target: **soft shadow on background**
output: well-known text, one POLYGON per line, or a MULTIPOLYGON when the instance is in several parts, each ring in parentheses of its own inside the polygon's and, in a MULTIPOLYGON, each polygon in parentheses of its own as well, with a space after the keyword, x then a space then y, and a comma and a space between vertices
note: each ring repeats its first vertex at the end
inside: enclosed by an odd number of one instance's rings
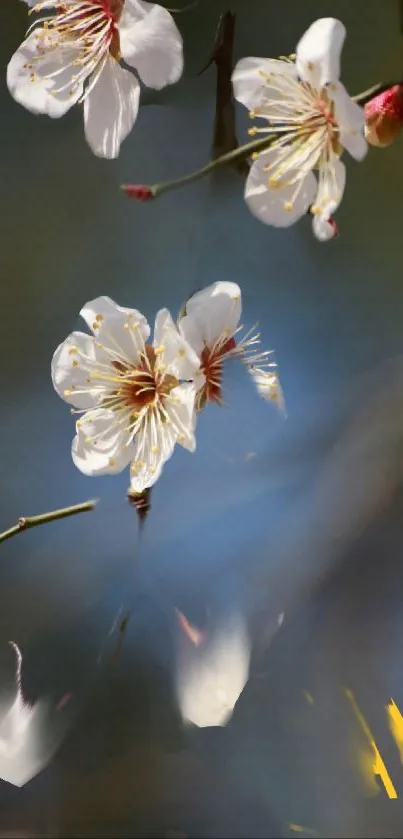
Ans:
MULTIPOLYGON (((41 836, 153 836, 226 837, 317 836, 336 837, 401 837, 402 807, 362 766, 371 764, 371 750, 344 691, 352 691, 371 729, 399 796, 403 791, 403 767, 384 712, 390 696, 403 709, 402 445, 403 441, 403 290, 401 278, 402 139, 388 150, 372 150, 363 165, 348 161, 348 187, 337 219, 342 237, 326 246, 313 240, 309 219, 288 231, 269 229, 251 217, 242 199, 242 180, 234 173, 201 182, 146 206, 128 202, 117 188, 125 181, 153 182, 178 175, 203 163, 209 156, 215 103, 215 70, 197 76, 209 55, 219 14, 228 7, 220 0, 205 0, 177 18, 185 40, 186 74, 179 84, 158 94, 146 90, 136 126, 115 163, 96 159, 86 145, 79 108, 58 122, 32 116, 11 100, 5 85, 5 66, 26 31, 26 6, 16 0, 3 0, 0 12, 1 57, 3 64, 1 153, 2 215, 1 405, 2 411, 0 528, 7 528, 17 517, 100 497, 96 512, 25 533, 1 546, 0 664, 3 681, 12 679, 13 659, 6 642, 16 640, 24 654, 24 684, 27 697, 73 695, 79 712, 58 754, 46 770, 21 790, 0 784, 0 834, 41 836), (259 321, 265 345, 275 348, 289 415, 287 422, 256 396, 242 370, 228 371, 226 398, 231 408, 208 410, 199 420, 197 455, 177 451, 155 489, 141 548, 141 565, 135 598, 130 594, 138 550, 137 521, 125 498, 129 475, 91 480, 77 472, 70 458, 73 418, 51 387, 49 362, 56 345, 80 324, 77 314, 84 302, 103 293, 144 312, 152 323, 157 308, 168 306, 175 314, 185 297, 199 287, 226 278, 242 286, 245 325, 259 321), (174 703, 173 668, 176 606, 197 625, 236 606, 247 615, 254 643, 252 675, 227 728, 184 732, 174 703), (134 606, 121 654, 114 667, 93 677, 96 659, 124 597, 134 606), (277 633, 277 616, 286 613, 277 633)), ((351 93, 402 75, 403 52, 398 3, 331 0, 234 0, 231 5, 237 15, 236 56, 288 54, 316 16, 339 16, 347 28, 342 77, 351 93)), ((246 138, 246 119, 239 108, 239 138, 246 138)))

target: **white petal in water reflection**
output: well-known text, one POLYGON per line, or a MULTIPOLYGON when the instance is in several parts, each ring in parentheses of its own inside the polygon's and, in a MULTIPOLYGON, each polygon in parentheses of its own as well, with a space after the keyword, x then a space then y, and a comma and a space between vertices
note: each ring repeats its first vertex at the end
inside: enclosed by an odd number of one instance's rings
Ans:
POLYGON ((184 616, 178 613, 181 635, 179 639, 176 681, 177 698, 183 720, 201 727, 226 725, 232 716, 234 707, 248 680, 250 659, 250 640, 243 620, 240 616, 232 617, 226 624, 207 634, 202 644, 194 640, 200 638, 184 616))
POLYGON ((45 768, 61 740, 65 721, 56 709, 57 718, 56 725, 51 721, 47 704, 41 700, 32 706, 26 702, 23 696, 21 684, 21 674, 22 658, 20 650, 14 642, 10 642, 17 656, 16 683, 16 692, 14 700, 10 703, 0 702, 0 779, 20 788, 45 768))
POLYGON ((191 643, 197 647, 204 643, 206 637, 206 633, 191 624, 183 614, 177 608, 176 613, 178 618, 178 622, 181 628, 191 643))

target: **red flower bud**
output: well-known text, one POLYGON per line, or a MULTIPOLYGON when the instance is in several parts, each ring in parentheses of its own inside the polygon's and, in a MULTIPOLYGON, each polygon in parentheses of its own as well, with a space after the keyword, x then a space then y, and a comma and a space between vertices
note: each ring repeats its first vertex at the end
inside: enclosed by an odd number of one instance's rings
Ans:
POLYGON ((154 198, 154 193, 151 187, 145 185, 135 184, 128 184, 121 186, 122 191, 129 197, 145 202, 154 198))
POLYGON ((398 134, 403 124, 403 85, 397 84, 376 96, 367 103, 364 108, 366 121, 365 133, 368 143, 374 146, 383 147, 390 145, 394 140, 398 134))

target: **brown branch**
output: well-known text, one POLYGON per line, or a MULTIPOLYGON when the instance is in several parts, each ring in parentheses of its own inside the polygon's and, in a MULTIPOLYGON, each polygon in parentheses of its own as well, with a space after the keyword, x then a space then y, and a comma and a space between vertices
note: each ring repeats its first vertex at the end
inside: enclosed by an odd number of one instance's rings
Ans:
POLYGON ((34 516, 25 517, 21 516, 16 524, 4 532, 0 533, 0 543, 28 529, 44 524, 82 513, 92 511, 97 503, 97 498, 72 506, 34 516))
MULTIPOLYGON (((235 123, 235 102, 232 88, 233 54, 236 15, 232 12, 228 10, 220 16, 210 59, 199 75, 205 72, 214 62, 217 71, 216 100, 212 149, 212 159, 215 160, 225 154, 238 148, 235 123)), ((249 167, 247 160, 234 160, 227 165, 244 175, 248 175, 249 167)))

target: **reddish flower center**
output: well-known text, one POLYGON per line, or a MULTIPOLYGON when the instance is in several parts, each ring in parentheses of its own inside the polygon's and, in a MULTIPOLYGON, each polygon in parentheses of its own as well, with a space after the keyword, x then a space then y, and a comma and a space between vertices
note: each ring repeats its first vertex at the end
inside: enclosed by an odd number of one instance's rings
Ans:
POLYGON ((78 0, 78 8, 76 12, 69 6, 61 3, 57 5, 58 15, 50 20, 50 26, 58 31, 60 35, 66 38, 78 38, 90 53, 94 44, 97 44, 97 48, 101 53, 104 48, 109 49, 110 54, 118 61, 120 57, 120 49, 119 34, 117 26, 123 10, 124 0, 92 0, 91 4, 78 0))
POLYGON ((116 22, 118 21, 121 15, 123 8, 124 0, 99 0, 101 6, 106 16, 112 18, 116 22))
POLYGON ((208 346, 205 346, 201 354, 201 369, 205 377, 205 383, 201 395, 202 402, 209 401, 215 401, 219 402, 221 399, 221 385, 223 364, 225 356, 237 346, 233 336, 223 341, 217 342, 211 350, 208 346))
POLYGON ((112 361, 114 368, 118 371, 120 382, 116 394, 123 402, 137 413, 146 406, 154 403, 157 399, 168 395, 171 390, 179 384, 173 375, 166 375, 156 366, 157 354, 154 348, 147 344, 145 348, 145 354, 138 365, 134 368, 128 364, 120 361, 112 361))

